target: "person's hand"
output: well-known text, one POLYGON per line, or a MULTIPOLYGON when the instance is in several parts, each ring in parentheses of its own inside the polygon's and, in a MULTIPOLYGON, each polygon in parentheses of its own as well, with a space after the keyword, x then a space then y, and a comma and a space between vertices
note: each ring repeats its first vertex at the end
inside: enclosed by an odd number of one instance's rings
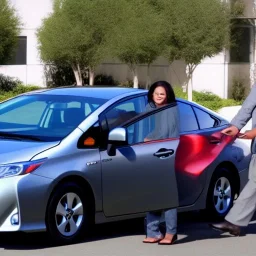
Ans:
POLYGON ((256 128, 251 130, 244 132, 246 133, 242 133, 238 135, 238 138, 245 139, 254 139, 256 136, 256 128))
POLYGON ((144 142, 147 142, 151 140, 147 138, 146 138, 145 137, 144 142))
POLYGON ((237 135, 239 133, 239 129, 235 126, 233 126, 233 125, 229 127, 222 130, 221 133, 226 135, 233 136, 237 135))

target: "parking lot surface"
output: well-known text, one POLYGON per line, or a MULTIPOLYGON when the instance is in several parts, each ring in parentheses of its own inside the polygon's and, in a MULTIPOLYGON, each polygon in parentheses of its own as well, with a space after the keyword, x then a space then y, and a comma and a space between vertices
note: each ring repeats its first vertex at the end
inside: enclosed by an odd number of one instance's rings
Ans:
POLYGON ((178 234, 179 238, 178 242, 170 246, 161 246, 157 244, 143 244, 142 242, 144 235, 143 219, 138 219, 120 222, 97 225, 94 233, 89 239, 76 244, 61 246, 52 246, 47 239, 46 234, 42 233, 29 234, 15 233, 0 233, 0 252, 1 256, 5 255, 16 256, 27 256, 31 255, 35 256, 44 255, 78 256, 82 255, 99 256, 161 256, 174 255, 185 256, 189 255, 204 256, 236 256, 247 255, 245 256, 255 255, 256 227, 256 221, 252 221, 247 229, 243 230, 242 236, 238 237, 233 237, 226 233, 222 234, 213 230, 208 227, 209 220, 205 219, 201 213, 191 213, 179 214, 178 234))

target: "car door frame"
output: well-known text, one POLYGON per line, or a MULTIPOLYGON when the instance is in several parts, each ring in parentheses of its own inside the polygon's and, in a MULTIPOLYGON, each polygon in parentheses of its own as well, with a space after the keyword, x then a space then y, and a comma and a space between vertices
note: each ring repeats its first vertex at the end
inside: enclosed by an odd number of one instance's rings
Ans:
MULTIPOLYGON (((107 148, 107 141, 108 135, 110 131, 108 127, 106 113, 116 106, 126 101, 133 99, 139 98, 141 97, 144 101, 146 107, 146 93, 142 93, 140 94, 139 94, 128 96, 117 101, 106 108, 98 117, 99 122, 101 130, 101 135, 100 151, 108 149, 107 148)), ((114 128, 116 128, 115 126, 114 128)))

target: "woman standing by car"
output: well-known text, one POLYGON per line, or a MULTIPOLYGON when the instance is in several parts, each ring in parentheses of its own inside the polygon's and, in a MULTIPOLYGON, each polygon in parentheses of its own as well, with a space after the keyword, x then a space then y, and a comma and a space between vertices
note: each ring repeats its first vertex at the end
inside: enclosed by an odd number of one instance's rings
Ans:
MULTIPOLYGON (((170 209, 157 212, 148 212, 146 217, 147 227, 147 237, 142 241, 145 243, 157 243, 161 245, 170 245, 174 243, 177 239, 177 209, 170 209), (165 221, 166 225, 166 232, 164 236, 161 232, 159 226, 162 213, 164 214, 165 221)), ((153 140, 165 139, 170 138, 175 138, 179 137, 179 120, 177 106, 167 109, 156 114, 155 125, 154 130, 146 136, 144 140, 145 142, 153 140)), ((150 111, 163 106, 176 102, 174 91, 169 83, 165 81, 158 81, 153 84, 150 88, 148 94, 148 103, 146 107, 146 111, 150 111)))

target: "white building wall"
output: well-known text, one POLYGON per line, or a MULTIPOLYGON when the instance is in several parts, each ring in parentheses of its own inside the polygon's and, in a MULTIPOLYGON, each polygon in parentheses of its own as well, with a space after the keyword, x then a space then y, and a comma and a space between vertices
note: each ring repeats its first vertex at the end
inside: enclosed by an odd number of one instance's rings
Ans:
POLYGON ((214 57, 204 59, 200 65, 196 68, 194 72, 193 81, 194 89, 198 91, 209 91, 213 92, 219 96, 223 98, 227 98, 228 90, 228 71, 227 67, 228 65, 225 61, 225 51, 224 51, 214 57))
MULTIPOLYGON (((227 65, 225 62, 224 50, 223 52, 212 58, 207 58, 199 65, 197 67, 194 72, 193 77, 193 89, 199 91, 210 91, 226 99, 228 91, 227 87, 228 79, 228 72, 227 65)), ((174 86, 181 85, 185 84, 186 80, 186 64, 182 61, 176 61, 170 65, 164 58, 160 58, 150 66, 150 74, 151 82, 154 82, 158 80, 166 80, 174 86)), ((97 74, 101 74, 112 75, 115 79, 121 83, 127 80, 132 80, 132 74, 127 65, 121 63, 117 60, 109 60, 100 65, 96 71, 97 74)), ((146 84, 147 76, 147 69, 146 65, 140 65, 138 68, 138 73, 139 81, 142 85, 146 84)))

